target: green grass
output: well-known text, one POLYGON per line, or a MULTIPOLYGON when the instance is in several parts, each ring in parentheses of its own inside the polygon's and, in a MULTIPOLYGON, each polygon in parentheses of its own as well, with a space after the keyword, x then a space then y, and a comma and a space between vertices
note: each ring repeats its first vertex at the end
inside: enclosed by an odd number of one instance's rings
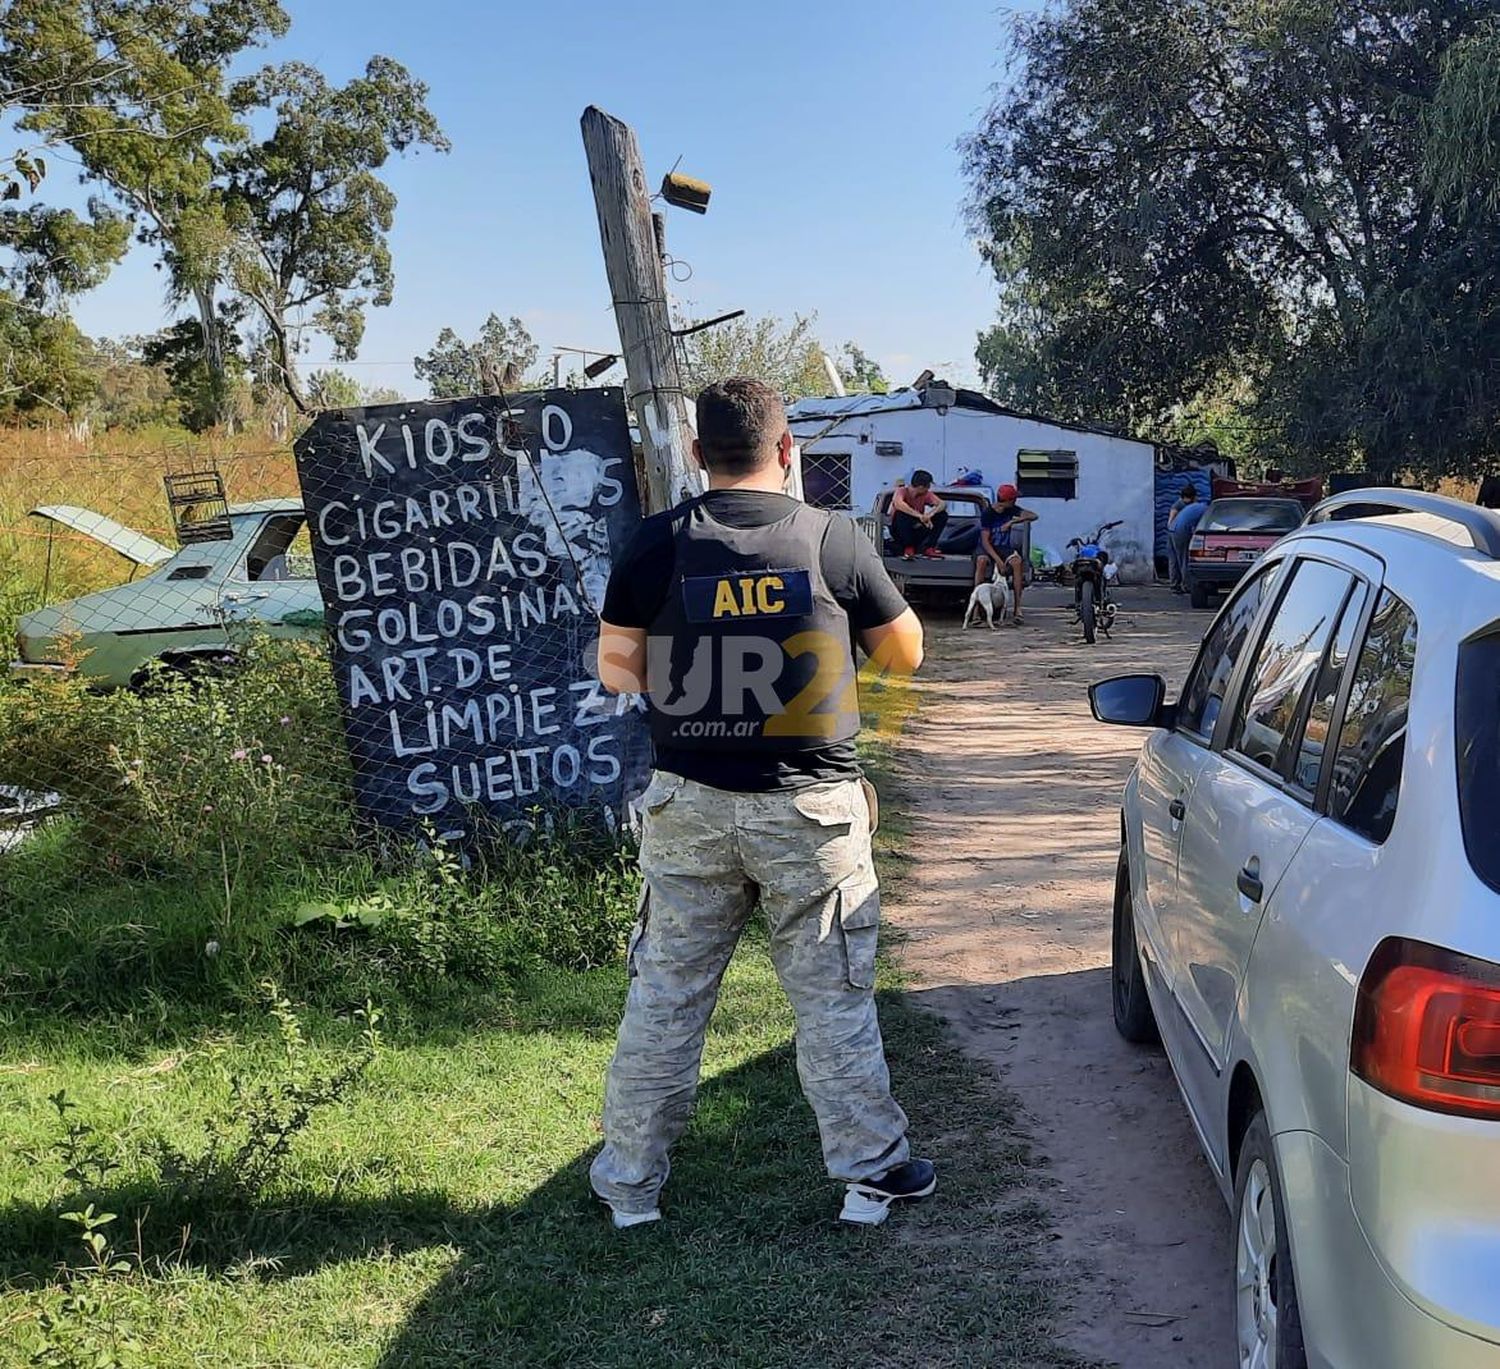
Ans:
MULTIPOLYGON (((108 1303, 133 1323, 151 1364, 299 1365, 610 1364, 1054 1363, 1044 1340, 1045 1299, 1025 1275, 1039 1219, 1014 1205, 1026 1171, 1005 1110, 923 1016, 888 994, 882 1008, 897 1087, 924 1147, 943 1167, 941 1198, 875 1232, 841 1230, 832 1220, 837 1194, 821 1173, 814 1127, 796 1086, 789 1018, 762 945, 750 940, 733 966, 709 1041, 705 1084, 694 1123, 678 1154, 663 1226, 617 1237, 588 1195, 585 1164, 597 1142, 598 1095, 621 999, 618 972, 540 975, 507 994, 474 994, 461 1015, 414 1021, 393 1034, 362 1087, 303 1136, 283 1183, 251 1209, 148 1215, 143 1244, 164 1266, 108 1284, 108 1303), (181 1259, 179 1222, 193 1222, 181 1259)), ((46 1096, 65 1086, 82 1116, 115 1138, 129 1175, 140 1138, 158 1132, 185 1144, 226 1101, 230 1073, 275 1069, 277 1045, 269 1035, 231 1021, 161 1035, 104 1023, 29 1035, 25 1060, 7 1050, 0 1091, 10 1144, 0 1165, 0 1276, 0 1363, 23 1363, 34 1344, 33 1312, 60 1299, 48 1273, 69 1252, 52 1204, 62 1189, 54 1168, 24 1155, 47 1146, 58 1128, 46 1096)), ((127 1224, 154 1196, 124 1179, 112 1204, 127 1224)), ((311 1033, 328 1050, 351 1029, 322 1017, 311 1033)))
MULTIPOLYGON (((82 1321, 126 1328, 136 1348, 122 1364, 255 1366, 666 1365, 1070 1364, 1048 1341, 1049 1292, 1037 1276, 1034 1249, 1045 1233, 1008 1098, 946 1042, 939 1026, 904 1000, 889 964, 883 969, 882 1016, 896 1089, 920 1149, 941 1166, 939 1197, 870 1232, 835 1223, 839 1193, 822 1172, 814 1122, 799 1092, 792 1055, 792 1018, 759 933, 749 935, 731 967, 709 1036, 700 1106, 676 1155, 661 1226, 614 1234, 587 1189, 586 1166, 597 1146, 602 1083, 625 990, 620 966, 576 972, 535 965, 487 980, 400 977, 360 939, 289 931, 289 913, 310 889, 285 879, 238 892, 236 923, 215 957, 203 940, 223 919, 214 891, 197 886, 64 887, 0 917, 0 1366, 26 1365, 42 1344, 37 1313, 58 1310, 68 1290, 56 1271, 81 1249, 58 1214, 79 1198, 52 1150, 61 1127, 48 1097, 63 1088, 119 1168, 93 1197, 120 1217, 109 1228, 133 1271, 95 1284, 102 1300, 82 1321), (385 1009, 383 1048, 364 1078, 298 1137, 281 1178, 246 1204, 175 1198, 150 1158, 157 1138, 191 1152, 214 1121, 232 1115, 232 1080, 276 1079, 286 1068, 281 1039, 256 998, 261 976, 302 1002, 309 1059, 336 1066, 359 1033, 349 1011, 368 993, 385 1009)), ((881 843, 900 844, 904 826, 888 793, 881 843)))

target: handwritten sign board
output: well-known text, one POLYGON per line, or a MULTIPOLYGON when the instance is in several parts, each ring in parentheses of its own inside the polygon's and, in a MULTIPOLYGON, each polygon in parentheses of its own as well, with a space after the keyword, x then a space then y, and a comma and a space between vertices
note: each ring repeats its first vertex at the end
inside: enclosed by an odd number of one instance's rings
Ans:
POLYGON ((379 406, 323 412, 295 445, 296 457, 361 810, 381 826, 410 830, 427 823, 444 836, 467 836, 483 825, 525 821, 536 808, 590 808, 618 816, 645 785, 650 748, 640 700, 607 696, 593 675, 597 620, 613 555, 639 523, 640 512, 622 391, 603 388, 379 406))

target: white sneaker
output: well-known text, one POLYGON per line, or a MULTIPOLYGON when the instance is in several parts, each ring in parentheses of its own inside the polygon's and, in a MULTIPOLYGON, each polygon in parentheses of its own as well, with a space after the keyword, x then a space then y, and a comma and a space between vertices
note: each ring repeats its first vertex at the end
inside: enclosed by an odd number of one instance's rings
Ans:
POLYGON ((893 1202, 917 1201, 934 1193, 937 1182, 935 1169, 930 1161, 918 1159, 905 1162, 878 1178, 848 1184, 839 1220, 854 1224, 875 1226, 885 1222, 893 1202))
POLYGON ((652 1209, 646 1212, 624 1212, 611 1208, 612 1225, 617 1229, 622 1230, 659 1221, 661 1217, 660 1209, 652 1209))

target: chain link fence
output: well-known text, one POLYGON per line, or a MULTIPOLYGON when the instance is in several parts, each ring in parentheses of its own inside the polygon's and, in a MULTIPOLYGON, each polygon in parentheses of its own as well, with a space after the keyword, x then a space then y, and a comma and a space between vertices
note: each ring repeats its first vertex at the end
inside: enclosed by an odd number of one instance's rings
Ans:
POLYGON ((25 452, 0 456, 0 625, 10 662, 0 686, 0 863, 49 843, 68 846, 80 862, 123 873, 209 866, 225 879, 256 863, 303 860, 371 847, 372 832, 423 839, 537 825, 570 808, 616 817, 644 768, 647 742, 636 707, 605 695, 592 677, 596 619, 615 544, 640 517, 629 440, 618 392, 585 391, 324 414, 298 446, 203 446, 155 452, 25 452))
POLYGON ((13 859, 46 828, 70 831, 78 858, 121 871, 195 862, 204 850, 233 843, 261 822, 295 846, 300 828, 326 846, 349 831, 347 762, 323 641, 322 621, 292 452, 285 446, 127 452, 22 452, 0 456, 0 628, 8 661, 0 701, 0 860, 13 859), (173 507, 171 491, 196 474, 201 485, 227 492, 235 512, 222 509, 213 540, 198 540, 194 525, 208 504, 173 507), (278 613, 268 622, 251 610, 275 596, 278 613))

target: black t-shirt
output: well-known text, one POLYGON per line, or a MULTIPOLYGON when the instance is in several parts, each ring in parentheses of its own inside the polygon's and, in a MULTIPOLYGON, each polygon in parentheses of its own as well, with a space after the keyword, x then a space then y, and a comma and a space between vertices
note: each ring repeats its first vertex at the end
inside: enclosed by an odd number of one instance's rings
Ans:
MULTIPOLYGON (((658 768, 719 788, 742 793, 802 788, 820 782, 856 777, 860 774, 854 742, 843 742, 812 749, 751 753, 659 747, 655 759, 658 768)), ((671 585, 676 560, 671 512, 646 518, 612 568, 601 616, 613 626, 648 629, 657 616, 671 585)), ((840 526, 836 520, 822 546, 821 571, 831 593, 848 616, 852 634, 889 623, 906 611, 906 601, 891 581, 874 546, 858 528, 840 526)), ((764 491, 711 490, 703 499, 705 510, 718 522, 737 528, 765 527, 786 517, 793 502, 788 496, 764 491)))

